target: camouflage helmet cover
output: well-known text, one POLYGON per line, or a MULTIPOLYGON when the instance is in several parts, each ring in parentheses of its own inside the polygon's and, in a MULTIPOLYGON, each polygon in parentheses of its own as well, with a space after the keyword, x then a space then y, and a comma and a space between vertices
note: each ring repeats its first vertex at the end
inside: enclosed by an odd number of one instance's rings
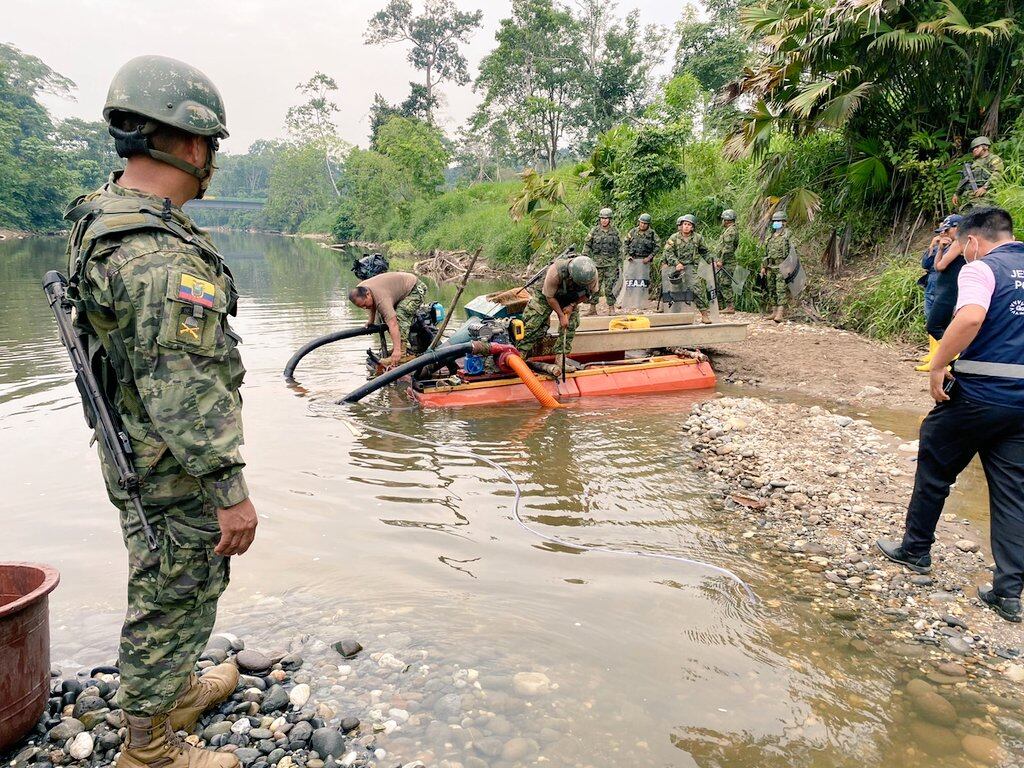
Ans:
POLYGON ((647 223, 649 224, 653 221, 651 215, 647 213, 643 213, 638 217, 638 221, 642 223, 647 223))
POLYGON ((597 276, 597 269, 595 264, 591 258, 586 256, 575 256, 569 263, 569 275, 573 282, 580 286, 590 285, 597 276))
POLYGON ((738 218, 735 210, 731 209, 724 209, 721 215, 721 219, 729 221, 734 221, 738 218))
POLYGON ((696 217, 692 214, 685 214, 677 219, 677 226, 685 222, 689 223, 696 226, 697 222, 696 217))
POLYGON ((599 214, 599 218, 611 218, 613 214, 612 208, 605 207, 600 210, 599 214))
POLYGON ((772 214, 771 221, 780 221, 784 222, 788 220, 787 213, 783 210, 777 210, 772 214))
POLYGON ((200 70, 184 62, 162 56, 148 55, 134 58, 120 68, 111 82, 103 110, 103 117, 109 124, 113 114, 118 112, 136 114, 191 134, 215 138, 228 137, 223 99, 213 82, 200 70))
POLYGON ((988 137, 984 136, 978 136, 971 141, 970 147, 972 150, 980 146, 991 146, 991 141, 988 137))

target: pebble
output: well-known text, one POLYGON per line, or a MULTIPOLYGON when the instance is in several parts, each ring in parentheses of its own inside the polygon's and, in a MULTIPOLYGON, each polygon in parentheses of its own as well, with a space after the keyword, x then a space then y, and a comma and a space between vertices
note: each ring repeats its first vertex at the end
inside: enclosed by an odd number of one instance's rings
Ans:
POLYGON ((922 717, 932 723, 942 726, 954 726, 958 719, 956 711, 950 702, 939 694, 932 691, 927 691, 915 696, 912 700, 913 705, 922 717))
POLYGON ((271 658, 265 654, 251 649, 247 649, 239 652, 235 658, 238 665, 242 671, 253 673, 262 673, 268 671, 273 665, 271 658))
POLYGON ((513 678, 513 689, 519 694, 523 696, 530 697, 541 695, 548 692, 550 685, 550 680, 545 674, 538 672, 519 672, 513 678))
POLYGON ((75 736, 68 750, 70 756, 77 760, 83 760, 87 758, 92 754, 94 747, 94 743, 92 735, 87 731, 83 731, 75 736))
POLYGON ((84 731, 86 726, 78 720, 73 718, 64 718, 62 721, 48 732, 48 737, 51 742, 60 745, 84 731))
POLYGON ((347 659, 353 658, 363 650, 363 646, 357 641, 353 639, 344 639, 333 644, 332 647, 343 657, 347 659))
POLYGON ((288 692, 279 684, 275 684, 268 689, 264 694, 262 703, 260 707, 261 712, 268 714, 284 709, 290 704, 290 698, 288 692))
POLYGON ((980 546, 977 542, 967 539, 960 539, 955 542, 956 548, 963 552, 972 553, 980 551, 980 546))
POLYGON ((310 748, 324 758, 330 756, 336 759, 340 757, 345 751, 345 739, 341 732, 335 728, 323 727, 314 730, 310 742, 310 748))
POLYGON ((973 759, 987 766, 998 766, 1007 759, 1007 754, 999 744, 990 738, 973 734, 969 734, 964 736, 961 742, 962 749, 973 759))
POLYGON ((300 709, 306 704, 309 699, 311 694, 311 690, 308 684, 302 683, 294 687, 289 694, 289 700, 292 706, 296 709, 300 709))

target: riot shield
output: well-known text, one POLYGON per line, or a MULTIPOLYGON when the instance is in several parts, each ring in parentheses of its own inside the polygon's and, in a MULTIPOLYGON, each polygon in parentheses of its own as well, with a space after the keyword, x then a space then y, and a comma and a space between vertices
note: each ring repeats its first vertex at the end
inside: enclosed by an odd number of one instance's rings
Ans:
POLYGON ((795 248, 791 243, 789 255, 781 262, 779 267, 781 275, 788 288, 790 295, 794 298, 798 297, 805 288, 807 281, 807 277, 795 248))
POLYGON ((644 308, 648 295, 650 283, 650 264, 645 263, 642 259, 625 258, 622 264, 622 287, 618 295, 618 304, 626 312, 636 311, 644 308))
POLYGON ((737 302, 745 286, 750 274, 750 270, 738 263, 734 269, 731 277, 733 292, 733 296, 737 302))
POLYGON ((716 270, 711 262, 701 259, 698 264, 697 271, 697 275, 699 279, 703 284, 696 287, 697 290, 706 290, 708 295, 708 302, 710 314, 713 322, 719 322, 719 306, 718 301, 717 278, 716 270))

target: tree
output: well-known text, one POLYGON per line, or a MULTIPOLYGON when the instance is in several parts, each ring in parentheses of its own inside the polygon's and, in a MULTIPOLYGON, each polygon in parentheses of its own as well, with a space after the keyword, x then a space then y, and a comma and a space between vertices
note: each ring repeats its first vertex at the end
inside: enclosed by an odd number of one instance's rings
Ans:
POLYGON ((83 191, 95 189, 104 183, 111 172, 121 167, 123 162, 117 155, 106 123, 98 121, 87 121, 77 118, 67 118, 57 125, 54 141, 54 146, 60 149, 69 160, 67 167, 76 178, 78 187, 83 191))
POLYGON ((342 180, 342 215, 345 219, 345 230, 371 239, 387 236, 390 220, 406 216, 410 202, 417 196, 410 175, 388 156, 377 152, 353 148, 346 158, 342 180))
POLYGON ((512 16, 501 21, 496 37, 498 46, 482 60, 475 87, 484 93, 483 108, 496 118, 504 120, 509 127, 520 154, 551 169, 556 167, 559 150, 566 135, 578 136, 581 123, 578 107, 583 91, 583 52, 580 46, 580 25, 571 14, 556 7, 552 0, 512 0, 512 16))
POLYGON ((676 25, 678 40, 675 57, 675 74, 692 73, 704 89, 712 92, 717 91, 727 83, 739 77, 749 53, 749 46, 739 22, 739 0, 707 0, 703 4, 708 18, 702 22, 698 17, 696 8, 691 5, 685 6, 682 19, 676 25))
POLYGON ((411 46, 406 60, 415 68, 424 72, 422 91, 413 90, 411 98, 428 123, 433 123, 433 113, 439 98, 436 89, 440 83, 448 81, 461 85, 469 82, 466 59, 458 46, 468 43, 470 33, 481 25, 482 11, 461 12, 451 0, 426 0, 423 14, 414 16, 410 0, 391 0, 388 4, 371 18, 365 37, 366 44, 382 45, 403 41, 411 46))
POLYGON ((382 126, 377 136, 377 148, 380 153, 394 162, 396 166, 409 175, 413 188, 419 193, 433 195, 444 182, 444 171, 452 157, 445 146, 444 138, 438 129, 420 120, 406 117, 393 117, 382 126))
POLYGON ((321 148, 314 142, 300 144, 288 144, 281 149, 268 179, 268 201, 262 212, 262 220, 266 226, 283 231, 295 231, 303 221, 314 214, 327 209, 338 197, 323 170, 324 161, 321 148))
POLYGON ((329 95, 338 89, 336 81, 324 73, 316 71, 310 80, 297 86, 297 90, 301 91, 308 99, 305 103, 289 108, 286 117, 286 123, 289 133, 301 142, 315 145, 323 157, 323 166, 336 197, 339 193, 335 167, 344 151, 344 146, 338 135, 333 119, 339 108, 329 95))

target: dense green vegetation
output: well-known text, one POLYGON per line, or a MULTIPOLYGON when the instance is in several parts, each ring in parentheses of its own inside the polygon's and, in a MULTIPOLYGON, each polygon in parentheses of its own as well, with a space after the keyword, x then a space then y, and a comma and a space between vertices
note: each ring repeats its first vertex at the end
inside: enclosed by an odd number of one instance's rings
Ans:
MULTIPOLYGON (((297 104, 286 113, 287 137, 254 143, 244 155, 223 155, 209 196, 266 200, 264 211, 205 216, 206 223, 294 232, 331 232, 337 239, 385 242, 396 252, 480 247, 491 261, 518 267, 580 242, 602 206, 611 206, 623 231, 646 210, 663 238, 672 232, 677 215, 695 213, 707 238, 716 238, 719 212, 728 206, 740 212, 742 262, 756 267, 767 220, 778 209, 787 210, 813 283, 804 300, 838 323, 881 337, 914 336, 921 330, 917 253, 937 219, 949 212, 968 142, 980 132, 992 137, 1007 169, 994 197, 1024 224, 1024 18, 1016 8, 988 0, 857 0, 707 0, 701 13, 689 6, 671 31, 599 0, 514 0, 472 82, 481 102, 467 123, 450 136, 437 126, 445 85, 470 82, 470 66, 459 50, 481 24, 480 13, 462 11, 450 0, 428 0, 420 10, 405 0, 392 0, 372 17, 365 38, 367 45, 399 44, 415 76, 406 99, 394 105, 378 94, 370 108, 370 133, 365 148, 345 143, 335 129, 337 82, 319 71, 297 86, 297 104)), ((35 98, 41 93, 66 93, 73 83, 10 46, 0 46, 0 225, 42 230, 59 224, 60 205, 77 191, 98 183, 114 162, 102 125, 70 120, 55 125, 35 98)), ((756 308, 756 294, 748 293, 743 304, 756 308)))

